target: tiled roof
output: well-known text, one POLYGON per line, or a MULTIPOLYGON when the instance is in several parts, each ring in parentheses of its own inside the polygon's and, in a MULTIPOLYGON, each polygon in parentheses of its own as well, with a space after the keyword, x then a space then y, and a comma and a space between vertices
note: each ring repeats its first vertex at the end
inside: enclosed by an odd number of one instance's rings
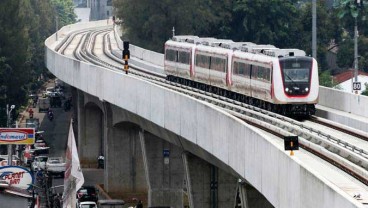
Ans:
MULTIPOLYGON (((348 70, 343 72, 339 74, 334 76, 334 78, 335 82, 340 83, 341 83, 354 77, 354 69, 350 69, 348 70)), ((358 70, 358 75, 361 75, 368 76, 368 73, 361 71, 358 70)))

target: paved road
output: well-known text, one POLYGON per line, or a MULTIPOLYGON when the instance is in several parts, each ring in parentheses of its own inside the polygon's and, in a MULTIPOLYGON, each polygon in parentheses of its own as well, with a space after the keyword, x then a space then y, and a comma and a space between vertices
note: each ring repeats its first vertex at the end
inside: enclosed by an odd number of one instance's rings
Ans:
MULTIPOLYGON (((39 131, 44 131, 43 137, 47 143, 50 148, 49 156, 60 156, 65 158, 65 153, 67 145, 69 126, 71 121, 72 115, 71 111, 64 112, 63 108, 52 108, 54 114, 54 118, 51 122, 48 118, 46 113, 40 113, 37 105, 36 108, 32 108, 34 114, 34 118, 38 118, 40 121, 40 126, 39 131)), ((103 183, 103 169, 82 169, 85 180, 85 185, 94 185, 103 183)), ((54 189, 54 193, 62 193, 63 189, 64 179, 60 177, 53 177, 52 182, 52 187, 58 187, 54 189)), ((28 112, 22 112, 23 118, 18 127, 25 127, 25 121, 29 116, 28 112)), ((50 87, 54 87, 55 83, 53 81, 47 83, 43 88, 50 87)), ((69 87, 67 87, 65 92, 65 96, 67 97, 71 96, 69 87)), ((45 207, 46 205, 46 198, 42 198, 43 200, 41 204, 45 207)), ((41 94, 38 95, 41 96, 41 94)))

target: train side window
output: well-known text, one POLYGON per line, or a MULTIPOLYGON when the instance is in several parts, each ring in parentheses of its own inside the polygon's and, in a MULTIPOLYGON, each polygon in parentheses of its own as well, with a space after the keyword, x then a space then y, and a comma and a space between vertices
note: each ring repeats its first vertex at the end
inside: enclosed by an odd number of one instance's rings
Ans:
POLYGON ((239 63, 239 69, 238 74, 242 76, 246 75, 245 74, 245 64, 243 63, 239 63))
POLYGON ((271 80, 271 76, 270 72, 271 72, 270 68, 264 68, 266 69, 265 76, 265 80, 267 80, 269 82, 271 80))
POLYGON ((204 55, 198 54, 196 56, 196 61, 195 59, 196 66, 203 67, 201 68, 206 68, 208 69, 210 65, 210 57, 204 55))
POLYGON ((251 75, 251 65, 249 64, 245 64, 244 73, 244 74, 246 77, 250 77, 251 75))
POLYGON ((178 62, 185 64, 189 64, 190 60, 190 54, 187 52, 183 51, 179 51, 178 54, 178 62))
POLYGON ((258 79, 258 73, 257 75, 258 71, 258 66, 252 65, 251 68, 251 77, 254 79, 258 79))
POLYGON ((177 60, 177 51, 172 49, 166 49, 166 53, 165 51, 166 56, 166 60, 176 62, 177 60))
POLYGON ((221 58, 215 57, 211 57, 211 64, 210 69, 215 70, 221 72, 226 72, 226 60, 221 58))
POLYGON ((235 61, 233 61, 232 68, 233 66, 232 71, 235 76, 236 74, 237 76, 238 72, 239 63, 235 61))
POLYGON ((237 62, 235 61, 233 65, 234 65, 233 74, 239 76, 247 76, 246 71, 246 64, 241 62, 237 62))
POLYGON ((265 78, 265 70, 264 69, 266 68, 262 67, 258 67, 257 79, 262 80, 266 79, 265 78))

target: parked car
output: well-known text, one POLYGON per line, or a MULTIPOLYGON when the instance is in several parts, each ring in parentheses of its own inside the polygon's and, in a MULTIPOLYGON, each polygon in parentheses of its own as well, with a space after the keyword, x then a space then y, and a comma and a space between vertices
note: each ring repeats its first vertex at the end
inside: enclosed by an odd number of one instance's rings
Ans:
POLYGON ((47 144, 45 140, 40 138, 41 139, 37 139, 34 144, 34 148, 37 149, 43 147, 47 147, 47 144))
MULTIPOLYGON (((0 155, 0 167, 3 166, 7 166, 8 164, 8 155, 0 155)), ((17 155, 13 155, 12 160, 12 165, 15 166, 20 165, 20 160, 18 156, 17 155)))
POLYGON ((84 202, 80 202, 78 208, 97 208, 97 206, 96 202, 90 201, 86 201, 84 202))
POLYGON ((32 167, 31 165, 32 170, 42 170, 40 169, 44 170, 45 168, 48 157, 49 156, 44 156, 44 155, 42 156, 37 156, 35 157, 33 162, 32 163, 32 167))
POLYGON ((62 107, 62 97, 58 95, 60 94, 56 93, 54 94, 49 96, 50 102, 50 106, 53 107, 62 107))
POLYGON ((82 186, 77 192, 77 197, 78 203, 86 201, 90 201, 97 202, 98 200, 98 194, 96 188, 93 186, 82 186))
POLYGON ((26 128, 34 128, 36 133, 38 132, 39 128, 39 123, 40 123, 38 118, 29 118, 31 119, 26 119, 26 128))
POLYGON ((33 148, 32 150, 32 146, 35 147, 32 145, 31 144, 28 148, 28 144, 25 148, 26 148, 23 152, 22 157, 23 155, 23 162, 25 165, 29 165, 31 166, 33 162, 34 161, 36 156, 42 156, 40 155, 47 156, 49 153, 49 147, 38 147, 37 149, 33 148))
POLYGON ((62 87, 63 88, 65 84, 64 83, 64 82, 57 78, 55 80, 55 86, 58 87, 62 87))
POLYGON ((46 167, 47 171, 53 175, 59 175, 63 177, 66 169, 66 163, 64 161, 62 157, 49 157, 46 163, 46 167))

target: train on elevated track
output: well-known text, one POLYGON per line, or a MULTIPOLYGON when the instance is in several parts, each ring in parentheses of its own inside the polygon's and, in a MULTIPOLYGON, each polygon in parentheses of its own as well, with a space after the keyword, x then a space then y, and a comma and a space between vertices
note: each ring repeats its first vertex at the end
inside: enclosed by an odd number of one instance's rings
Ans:
POLYGON ((210 38, 202 38, 195 36, 175 36, 165 43, 165 54, 164 69, 168 80, 183 84, 233 99, 284 115, 294 117, 306 117, 315 114, 315 105, 318 101, 319 89, 318 66, 315 59, 306 55, 304 51, 297 49, 281 49, 271 45, 261 45, 249 42, 234 42, 230 40, 210 38))

